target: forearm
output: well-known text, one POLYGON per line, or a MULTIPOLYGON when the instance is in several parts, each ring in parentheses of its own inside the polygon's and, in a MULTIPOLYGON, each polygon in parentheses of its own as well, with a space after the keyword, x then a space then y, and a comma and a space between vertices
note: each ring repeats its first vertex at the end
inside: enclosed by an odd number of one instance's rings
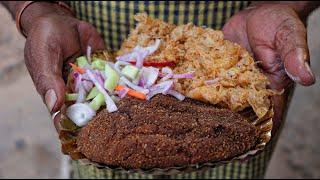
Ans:
POLYGON ((306 20, 306 19, 310 13, 318 7, 320 6, 320 2, 318 1, 255 1, 251 3, 251 6, 257 6, 265 4, 280 4, 287 5, 294 9, 298 14, 302 20, 306 20))
MULTIPOLYGON (((28 6, 24 11, 21 17, 21 27, 22 25, 24 31, 27 32, 31 28, 32 24, 37 18, 41 17, 55 14, 58 15, 72 16, 72 14, 57 4, 56 3, 44 2, 35 2, 28 6)), ((11 14, 14 20, 16 15, 16 14, 23 5, 25 1, 5 1, 1 2, 8 10, 11 14)))

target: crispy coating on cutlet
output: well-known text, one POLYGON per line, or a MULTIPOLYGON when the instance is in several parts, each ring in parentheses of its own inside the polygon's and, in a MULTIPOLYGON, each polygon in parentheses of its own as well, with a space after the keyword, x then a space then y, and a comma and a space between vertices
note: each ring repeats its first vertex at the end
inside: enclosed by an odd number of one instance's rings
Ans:
POLYGON ((86 126, 82 128, 78 136, 77 141, 78 148, 88 159, 111 166, 120 166, 126 168, 140 168, 144 169, 155 168, 165 168, 175 166, 182 166, 190 164, 220 161, 225 160, 244 153, 251 149, 256 145, 258 137, 258 133, 255 127, 247 122, 243 117, 236 113, 229 110, 216 108, 211 105, 198 102, 190 99, 180 102, 169 96, 159 95, 148 101, 142 101, 131 98, 126 98, 119 103, 119 111, 112 113, 108 113, 105 109, 99 112, 95 118, 86 126))
POLYGON ((259 69, 251 56, 246 49, 235 43, 225 40, 222 32, 207 28, 198 27, 191 24, 175 26, 160 20, 153 19, 144 14, 140 14, 135 17, 139 24, 131 33, 116 55, 122 55, 131 51, 136 45, 145 46, 153 44, 156 39, 161 39, 161 43, 159 49, 153 54, 147 57, 147 61, 174 61, 178 65, 173 69, 175 73, 179 73, 194 72, 194 79, 181 79, 175 83, 175 89, 189 97, 195 99, 226 107, 234 111, 240 111, 251 106, 260 119, 267 113, 271 106, 271 97, 276 93, 267 88, 269 82, 267 78, 259 69), (217 82, 210 85, 204 83, 208 80, 213 80, 217 82))

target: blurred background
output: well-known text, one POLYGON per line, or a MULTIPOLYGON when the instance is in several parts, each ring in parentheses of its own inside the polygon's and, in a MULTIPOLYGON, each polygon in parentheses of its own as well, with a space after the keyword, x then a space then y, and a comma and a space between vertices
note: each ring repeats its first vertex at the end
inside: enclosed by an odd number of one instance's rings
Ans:
MULTIPOLYGON (((57 178, 61 177, 62 154, 60 152, 60 148, 57 135, 52 122, 46 109, 36 91, 25 67, 23 57, 24 39, 16 30, 15 25, 7 11, 0 5, 0 20, 1 24, 0 29, 0 178, 57 178)), ((319 86, 320 74, 320 11, 316 10, 309 18, 308 37, 311 54, 312 68, 315 72, 318 82, 314 85, 308 88, 297 86, 292 103, 289 110, 286 123, 267 172, 267 178, 320 178, 320 120, 319 116, 320 108, 320 90, 319 86)))

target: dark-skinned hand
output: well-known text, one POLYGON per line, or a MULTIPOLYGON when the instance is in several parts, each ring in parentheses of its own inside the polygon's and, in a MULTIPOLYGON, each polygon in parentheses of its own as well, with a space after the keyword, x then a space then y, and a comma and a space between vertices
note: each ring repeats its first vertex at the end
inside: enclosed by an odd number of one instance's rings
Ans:
POLYGON ((274 4, 267 4, 249 8, 234 15, 223 27, 223 32, 226 39, 240 44, 252 53, 256 61, 259 61, 263 71, 267 76, 271 83, 270 88, 277 90, 285 89, 285 92, 281 95, 273 97, 275 115, 273 119, 274 125, 273 133, 274 135, 279 128, 286 109, 288 95, 292 89, 293 82, 296 82, 302 85, 307 86, 311 85, 315 83, 315 78, 309 66, 309 52, 307 42, 307 32, 303 22, 300 19, 298 15, 293 9, 286 5, 274 4))

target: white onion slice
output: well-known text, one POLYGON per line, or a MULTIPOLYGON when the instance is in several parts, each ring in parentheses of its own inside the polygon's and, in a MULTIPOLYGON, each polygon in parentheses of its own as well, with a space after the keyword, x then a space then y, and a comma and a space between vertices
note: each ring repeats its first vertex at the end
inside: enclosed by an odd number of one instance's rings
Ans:
POLYGON ((153 97, 158 94, 161 94, 163 90, 159 88, 159 89, 150 90, 150 93, 147 94, 146 99, 149 100, 153 97))
POLYGON ((174 90, 169 90, 167 94, 171 95, 178 99, 178 100, 183 101, 185 98, 185 96, 178 92, 174 90))
POLYGON ((90 79, 87 74, 80 74, 77 76, 80 76, 82 80, 86 80, 90 81, 90 79))
POLYGON ((161 41, 160 39, 156 39, 155 43, 152 45, 145 48, 145 49, 149 51, 149 54, 148 55, 152 54, 159 48, 161 41))
POLYGON ((162 68, 161 72, 163 76, 161 80, 160 78, 161 83, 163 81, 165 81, 173 77, 173 72, 169 67, 166 67, 162 68))
POLYGON ((159 70, 158 68, 150 67, 143 67, 141 71, 142 71, 141 80, 142 82, 140 83, 144 84, 143 88, 148 88, 152 86, 156 81, 158 78, 159 74, 159 70))
POLYGON ((75 78, 75 91, 78 92, 79 92, 79 89, 82 84, 82 75, 78 73, 76 73, 74 74, 75 78))
POLYGON ((193 73, 189 72, 191 73, 177 74, 173 75, 174 80, 175 79, 186 78, 193 78, 193 73))
POLYGON ((131 82, 126 78, 122 76, 120 79, 120 81, 121 81, 131 88, 137 91, 142 93, 147 94, 149 93, 149 90, 136 85, 131 82))
POLYGON ((171 80, 167 81, 165 81, 161 83, 160 83, 157 85, 163 88, 162 94, 163 93, 165 96, 167 94, 170 89, 172 89, 173 85, 173 81, 171 80))
POLYGON ((82 85, 84 88, 86 92, 88 92, 92 89, 93 85, 93 84, 90 80, 82 79, 82 85))
POLYGON ((102 71, 97 70, 95 71, 93 71, 95 76, 95 77, 101 86, 103 86, 104 85, 105 77, 104 73, 100 72, 102 71))
POLYGON ((94 76, 94 75, 90 69, 86 69, 86 72, 91 80, 95 85, 99 91, 100 92, 104 95, 106 103, 106 107, 108 111, 109 112, 113 112, 117 111, 118 108, 117 107, 114 102, 103 87, 103 86, 100 85, 98 81, 94 76))
POLYGON ((131 53, 125 54, 121 56, 116 57, 117 62, 118 61, 129 62, 133 60, 135 56, 132 52, 131 53))
POLYGON ((146 84, 147 80, 145 76, 143 76, 139 79, 138 84, 138 86, 145 87, 146 87, 146 84))
POLYGON ((129 62, 133 60, 136 60, 136 67, 140 68, 143 66, 143 62, 145 58, 153 53, 158 49, 161 42, 161 40, 157 38, 154 44, 150 46, 144 47, 139 46, 139 45, 134 48, 133 51, 127 54, 120 56, 116 57, 116 60, 119 61, 129 62))
POLYGON ((159 48, 161 41, 160 39, 156 39, 154 44, 146 47, 139 46, 139 45, 134 48, 133 50, 136 51, 147 51, 149 56, 151 54, 152 54, 159 48))
POLYGON ((142 49, 141 51, 137 51, 135 54, 137 55, 135 56, 136 62, 136 66, 137 68, 141 68, 143 67, 143 63, 146 56, 147 57, 149 55, 148 52, 148 50, 142 49))
POLYGON ((171 80, 167 81, 165 81, 155 85, 150 88, 150 92, 147 96, 147 100, 149 100, 154 96, 161 93, 165 95, 169 92, 170 88, 171 90, 173 86, 173 81, 171 80))
POLYGON ((78 104, 74 104, 68 107, 66 113, 67 117, 74 122, 77 126, 81 127, 86 125, 96 114, 96 113, 89 105, 82 103, 76 103, 78 104))
POLYGON ((86 97, 86 91, 83 86, 84 85, 80 84, 78 94, 78 99, 77 97, 76 103, 83 103, 85 101, 86 97))

